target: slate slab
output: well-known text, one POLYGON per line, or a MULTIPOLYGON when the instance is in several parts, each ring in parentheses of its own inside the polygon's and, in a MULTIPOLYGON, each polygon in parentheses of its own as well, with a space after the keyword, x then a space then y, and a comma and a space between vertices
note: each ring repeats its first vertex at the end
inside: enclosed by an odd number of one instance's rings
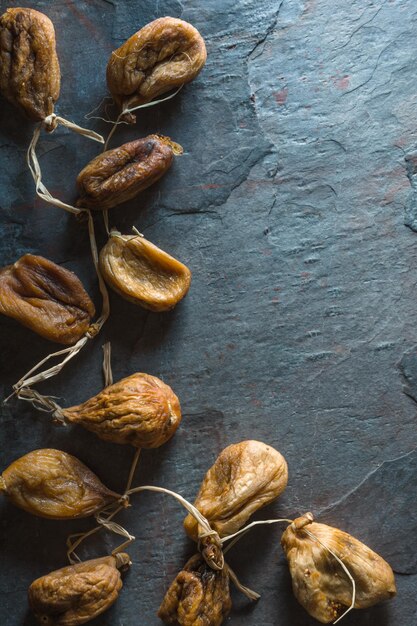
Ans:
MULTIPOLYGON (((165 14, 191 21, 207 39, 208 63, 202 74, 171 101, 142 112, 135 127, 120 127, 114 141, 121 142, 152 132, 167 134, 184 146, 185 152, 166 177, 135 200, 111 212, 111 223, 128 233, 132 225, 193 269, 193 283, 189 295, 171 314, 143 312, 111 293, 112 317, 99 337, 60 375, 39 388, 71 406, 101 389, 102 342, 112 340, 115 379, 139 370, 149 372, 171 384, 181 400, 185 420, 172 442, 158 450, 143 453, 136 481, 167 486, 192 500, 204 474, 223 446, 252 437, 274 444, 287 458, 290 472, 288 489, 278 503, 257 517, 286 516, 312 510, 322 522, 337 523, 382 552, 397 570, 398 597, 390 603, 346 617, 346 626, 391 626, 416 624, 416 584, 412 495, 415 483, 416 406, 403 389, 404 379, 397 365, 417 342, 416 283, 417 258, 414 228, 411 156, 417 148, 415 87, 417 7, 412 0, 353 0, 335 5, 332 0, 157 0, 36 1, 30 5, 48 14, 55 24, 63 78, 57 113, 105 134, 110 129, 103 121, 84 119, 106 95, 105 68, 110 52, 142 25, 165 14)), ((100 299, 90 258, 87 232, 74 218, 36 199, 24 155, 34 127, 2 100, 0 107, 0 262, 7 265, 27 251, 48 257, 78 273, 99 307, 100 299)), ((163 496, 144 493, 120 519, 138 539, 131 551, 134 564, 117 605, 93 623, 97 626, 158 626, 156 612, 167 586, 194 549, 181 531, 183 513, 178 504, 163 496)), ((90 522, 58 523, 33 518, 1 501, 2 549, 0 624, 35 626, 26 606, 26 588, 35 577, 65 564, 65 539, 69 533, 90 527, 90 522)), ((242 581, 263 594, 256 606, 234 593, 235 608, 227 625, 310 626, 314 623, 293 598, 287 568, 279 546, 280 529, 255 530, 230 553, 230 562, 242 581)), ((47 416, 20 402, 1 407, 1 467, 33 448, 53 446, 78 455, 113 489, 122 489, 134 451, 101 442, 82 429, 52 427, 47 416)), ((43 139, 39 150, 46 185, 62 199, 75 200, 74 180, 80 169, 96 154, 98 146, 61 128, 43 139)), ((14 381, 55 347, 6 318, 0 318, 1 396, 7 395, 14 381)), ((85 557, 105 553, 115 545, 113 537, 104 534, 82 552, 85 557)), ((99 245, 105 242, 105 231, 97 218, 99 245)), ((1 11, 21 3, 0 1, 1 11)))

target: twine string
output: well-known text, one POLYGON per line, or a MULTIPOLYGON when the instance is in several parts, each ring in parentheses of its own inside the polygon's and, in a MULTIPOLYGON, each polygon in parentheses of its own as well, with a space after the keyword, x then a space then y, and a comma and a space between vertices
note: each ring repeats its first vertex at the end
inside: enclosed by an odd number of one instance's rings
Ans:
MULTIPOLYGON (((31 386, 48 379, 58 374, 72 358, 76 356, 88 341, 97 335, 108 318, 110 313, 109 295, 98 265, 98 253, 94 227, 94 222, 90 211, 87 211, 88 217, 88 224, 90 244, 93 261, 98 279, 100 291, 102 296, 102 310, 100 316, 95 323, 91 325, 83 337, 80 338, 74 345, 50 354, 29 370, 13 387, 13 393, 4 401, 6 402, 13 396, 21 397, 25 400, 31 402, 35 406, 43 405, 46 410, 51 406, 47 396, 43 396, 31 388, 31 386), (57 358, 64 355, 66 356, 60 362, 49 368, 35 374, 45 363, 51 359, 57 358)), ((54 417, 55 416, 59 419, 60 406, 56 404, 54 417)))
MULTIPOLYGON (((301 530, 306 533, 311 538, 318 543, 327 551, 331 554, 340 565, 350 580, 352 587, 352 598, 350 606, 332 623, 335 624, 342 620, 354 607, 356 599, 356 584, 352 575, 346 566, 337 554, 323 542, 313 533, 303 526, 301 530)), ((232 540, 230 544, 223 550, 224 554, 225 554, 250 530, 254 527, 260 525, 268 525, 285 522, 286 523, 292 524, 294 520, 287 519, 283 519, 261 520, 253 522, 236 532, 221 539, 222 543, 232 540)), ((314 521, 312 515, 310 521, 314 521)))
POLYGON ((113 384, 113 376, 111 364, 111 342, 109 341, 102 346, 103 352, 103 363, 102 367, 104 380, 104 386, 107 387, 113 384))
POLYGON ((114 549, 111 554, 114 555, 122 551, 135 540, 135 537, 119 524, 111 520, 129 504, 128 491, 130 490, 136 468, 139 460, 141 449, 137 448, 131 466, 124 494, 119 501, 106 507, 96 514, 95 518, 98 525, 89 531, 70 535, 67 539, 67 558, 71 564, 81 561, 75 551, 86 539, 104 528, 114 533, 126 537, 125 541, 114 549))
POLYGON ((80 214, 85 210, 75 207, 56 198, 51 194, 42 181, 42 174, 38 158, 36 153, 36 149, 40 136, 42 128, 49 126, 54 130, 59 124, 77 133, 100 143, 104 143, 103 137, 95 132, 84 128, 53 113, 42 122, 36 126, 26 156, 27 163, 33 178, 37 195, 48 203, 63 209, 74 214, 80 214))
MULTIPOLYGON (((178 500, 191 515, 195 518, 202 530, 199 529, 199 547, 205 538, 211 538, 221 549, 222 541, 217 532, 212 529, 207 519, 198 509, 179 494, 170 490, 165 488, 147 485, 128 490, 126 495, 130 495, 144 491, 151 491, 168 494, 178 500)), ((201 554, 209 566, 215 570, 219 570, 226 568, 229 574, 230 578, 236 586, 238 590, 251 600, 256 600, 261 596, 256 592, 241 584, 236 575, 230 567, 224 560, 223 554, 221 552, 221 566, 215 561, 208 559, 204 550, 201 550, 201 554)))
MULTIPOLYGON (((124 109, 118 116, 115 122, 112 122, 113 126, 109 134, 106 139, 103 151, 107 151, 109 143, 119 124, 129 124, 121 118, 125 117, 124 116, 140 109, 148 108, 164 102, 170 100, 176 96, 182 88, 184 84, 181 84, 176 90, 175 92, 164 98, 156 100, 152 100, 151 102, 135 106, 136 107, 128 107, 124 109)), ((106 121, 111 121, 109 120, 103 120, 106 121)))
POLYGON ((331 554, 336 560, 340 565, 348 577, 352 585, 352 598, 350 606, 332 623, 335 624, 342 620, 354 607, 356 599, 356 584, 354 579, 350 572, 346 566, 333 550, 332 550, 325 544, 313 533, 309 530, 303 527, 302 531, 306 533, 311 538, 317 542, 331 554))

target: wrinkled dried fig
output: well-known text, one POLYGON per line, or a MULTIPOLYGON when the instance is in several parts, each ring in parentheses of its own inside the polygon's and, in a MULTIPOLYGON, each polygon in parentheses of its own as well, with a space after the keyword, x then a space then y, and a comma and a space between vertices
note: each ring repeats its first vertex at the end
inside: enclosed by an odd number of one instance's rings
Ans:
POLYGON ((101 210, 111 208, 129 200, 154 183, 163 176, 172 164, 174 154, 180 154, 182 149, 168 138, 157 135, 150 135, 144 138, 127 143, 119 147, 106 151, 95 158, 78 174, 77 183, 80 197, 76 205, 84 208, 101 210))
MULTIPOLYGON (((273 448, 261 442, 250 440, 231 445, 224 449, 206 475, 201 486, 194 505, 207 519, 213 529, 217 531, 220 537, 224 537, 239 530, 256 510, 268 504, 280 495, 284 490, 287 484, 288 476, 287 464, 283 456, 273 448)), ((198 524, 194 517, 189 514, 184 521, 184 526, 187 533, 193 540, 198 540, 198 524)))
POLYGON ((106 488, 92 471, 75 457, 62 451, 53 449, 40 449, 31 452, 13 462, 2 474, 0 478, 0 491, 6 495, 14 505, 30 513, 41 517, 55 519, 67 519, 88 517, 101 509, 105 506, 119 500, 121 496, 106 488))
POLYGON ((0 313, 10 317, 47 339, 64 344, 73 344, 89 329, 91 319, 95 312, 94 306, 78 277, 72 272, 42 257, 30 254, 26 254, 13 264, 0 269, 0 313))
POLYGON ((281 543, 289 564, 294 593, 297 599, 310 615, 322 623, 334 622, 350 606, 352 599, 352 583, 336 559, 324 546, 330 549, 342 560, 355 581, 356 589, 355 608, 367 608, 383 600, 393 597, 396 593, 394 574, 388 563, 365 545, 347 533, 324 524, 313 522, 313 517, 310 512, 293 522, 283 533, 281 543), (323 545, 305 532, 310 531, 323 545))
POLYGON ((60 87, 60 70, 56 51, 55 34, 53 24, 47 16, 35 10, 27 8, 9 8, 0 18, 0 92, 7 100, 20 109, 32 120, 41 121, 53 112, 55 103, 59 97, 60 87))
POLYGON ((114 289, 119 295, 133 303, 156 312, 171 310, 187 293, 191 282, 191 272, 186 266, 141 236, 130 236, 113 233, 100 253, 100 267, 102 274, 108 285, 114 289))
POLYGON ((220 626, 229 613, 232 605, 229 589, 229 575, 226 567, 221 570, 213 570, 208 566, 200 555, 196 554, 189 560, 170 586, 158 611, 158 615, 165 623, 172 624, 177 623, 181 626, 220 626))
POLYGON ((152 448, 159 447, 171 438, 177 429, 181 420, 181 412, 179 400, 170 387, 154 376, 142 373, 136 373, 109 386, 93 397, 82 404, 61 410, 65 418, 69 422, 78 424, 93 432, 102 439, 116 443, 129 444, 142 448, 152 448))
POLYGON ((120 553, 115 555, 86 561, 59 569, 37 579, 30 586, 28 592, 29 604, 39 623, 48 626, 77 626, 88 622, 104 612, 117 600, 119 592, 123 586, 120 573, 130 565, 129 556, 125 553, 120 553))
MULTIPOLYGON (((170 90, 193 80, 205 64, 207 55, 204 40, 196 29, 185 21, 170 17, 164 17, 151 22, 133 35, 120 47, 112 53, 107 68, 107 83, 114 100, 121 111, 149 102, 158 96, 170 90)), ((131 114, 126 114, 123 119, 132 123, 136 118, 131 114)))

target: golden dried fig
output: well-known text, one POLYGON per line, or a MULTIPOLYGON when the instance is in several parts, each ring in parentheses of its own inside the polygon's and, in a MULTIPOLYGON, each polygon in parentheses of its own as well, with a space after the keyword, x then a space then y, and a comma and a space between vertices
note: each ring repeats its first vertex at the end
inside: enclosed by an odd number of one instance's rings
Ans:
POLYGON ((196 554, 189 560, 170 586, 158 611, 158 615, 165 623, 172 624, 177 623, 181 626, 220 626, 228 615, 232 605, 229 589, 229 578, 227 567, 221 570, 213 570, 208 566, 200 555, 196 554))
MULTIPOLYGON (((206 474, 196 499, 194 505, 207 519, 213 529, 217 531, 220 537, 224 537, 239 530, 256 510, 268 504, 280 495, 284 490, 287 484, 288 476, 287 464, 283 456, 273 448, 261 442, 250 440, 231 445, 224 449, 206 474)), ((184 521, 184 526, 187 533, 193 540, 198 540, 198 524, 194 517, 189 514, 184 521)))
POLYGON ((181 419, 181 412, 179 400, 170 387, 154 376, 142 373, 136 373, 109 386, 93 397, 82 404, 62 410, 65 420, 72 423, 78 424, 93 432, 102 439, 116 443, 129 444, 142 448, 152 448, 159 447, 171 438, 179 426, 181 419))
POLYGON ((154 183, 163 176, 172 164, 174 154, 180 154, 183 149, 168 138, 157 135, 150 135, 104 152, 93 159, 78 175, 77 182, 80 197, 77 202, 77 206, 90 209, 109 209, 133 198, 139 193, 154 183))
POLYGON ((75 343, 88 329, 92 318, 95 312, 94 306, 78 277, 72 272, 42 257, 30 254, 26 254, 13 264, 0 269, 0 313, 10 317, 47 339, 60 343, 69 345, 75 343))
POLYGON ((141 236, 135 235, 131 236, 112 233, 107 243, 100 252, 100 269, 105 280, 119 295, 133 303, 156 312, 171 310, 187 293, 191 282, 191 272, 186 266, 141 236))
POLYGON ((88 517, 106 506, 119 500, 121 496, 105 487, 93 472, 75 457, 62 451, 53 449, 40 449, 31 452, 13 462, 2 474, 0 478, 0 491, 4 493, 14 505, 30 513, 41 517, 53 519, 67 519, 88 517))
POLYGON ((25 8, 9 8, 0 18, 0 93, 10 102, 21 110, 32 120, 41 121, 53 112, 55 103, 59 97, 60 87, 60 70, 56 50, 55 34, 53 24, 47 16, 33 9, 25 8))
MULTIPOLYGON (((107 84, 115 102, 121 111, 149 102, 158 96, 170 90, 193 80, 205 64, 207 55, 205 44, 199 32, 190 24, 182 20, 170 17, 162 17, 148 24, 129 38, 124 44, 112 53, 107 68, 107 84)), ((123 119, 132 123, 136 118, 131 114, 126 114, 123 119)))
POLYGON ((307 612, 320 622, 325 624, 332 622, 345 612, 352 602, 352 583, 336 559, 324 546, 333 551, 345 565, 355 581, 356 589, 355 608, 367 608, 381 601, 393 597, 396 593, 394 574, 388 563, 365 545, 347 533, 324 524, 313 522, 313 517, 310 512, 293 522, 283 533, 281 543, 288 560, 294 593, 297 599, 307 612), (305 532, 310 531, 323 545, 305 532))
POLYGON ((125 553, 120 553, 115 555, 86 561, 59 569, 37 579, 30 586, 28 592, 29 604, 39 623, 45 626, 77 626, 88 622, 106 611, 117 600, 119 592, 123 587, 120 572, 130 566, 130 557, 125 553))

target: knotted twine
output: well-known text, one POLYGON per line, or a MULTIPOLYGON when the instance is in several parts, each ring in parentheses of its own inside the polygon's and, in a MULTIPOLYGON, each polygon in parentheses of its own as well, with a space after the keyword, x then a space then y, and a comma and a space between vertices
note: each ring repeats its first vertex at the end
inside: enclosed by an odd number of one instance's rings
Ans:
POLYGON ((27 152, 26 160, 34 181, 37 195, 49 204, 63 209, 76 215, 87 214, 88 218, 88 227, 91 251, 102 297, 102 310, 99 318, 89 328, 85 334, 73 345, 48 355, 28 371, 13 387, 13 392, 5 401, 14 395, 22 399, 30 402, 39 409, 48 411, 60 409, 53 399, 43 396, 30 387, 35 384, 57 375, 71 359, 75 357, 89 340, 97 335, 108 318, 110 313, 110 309, 108 292, 98 264, 98 252, 93 218, 90 210, 82 208, 75 207, 56 198, 50 193, 42 181, 42 173, 36 153, 36 147, 43 127, 50 128, 54 131, 59 124, 93 140, 104 143, 103 137, 93 131, 81 127, 53 113, 47 117, 36 127, 27 152), (46 362, 64 356, 63 360, 43 371, 37 372, 46 362))

